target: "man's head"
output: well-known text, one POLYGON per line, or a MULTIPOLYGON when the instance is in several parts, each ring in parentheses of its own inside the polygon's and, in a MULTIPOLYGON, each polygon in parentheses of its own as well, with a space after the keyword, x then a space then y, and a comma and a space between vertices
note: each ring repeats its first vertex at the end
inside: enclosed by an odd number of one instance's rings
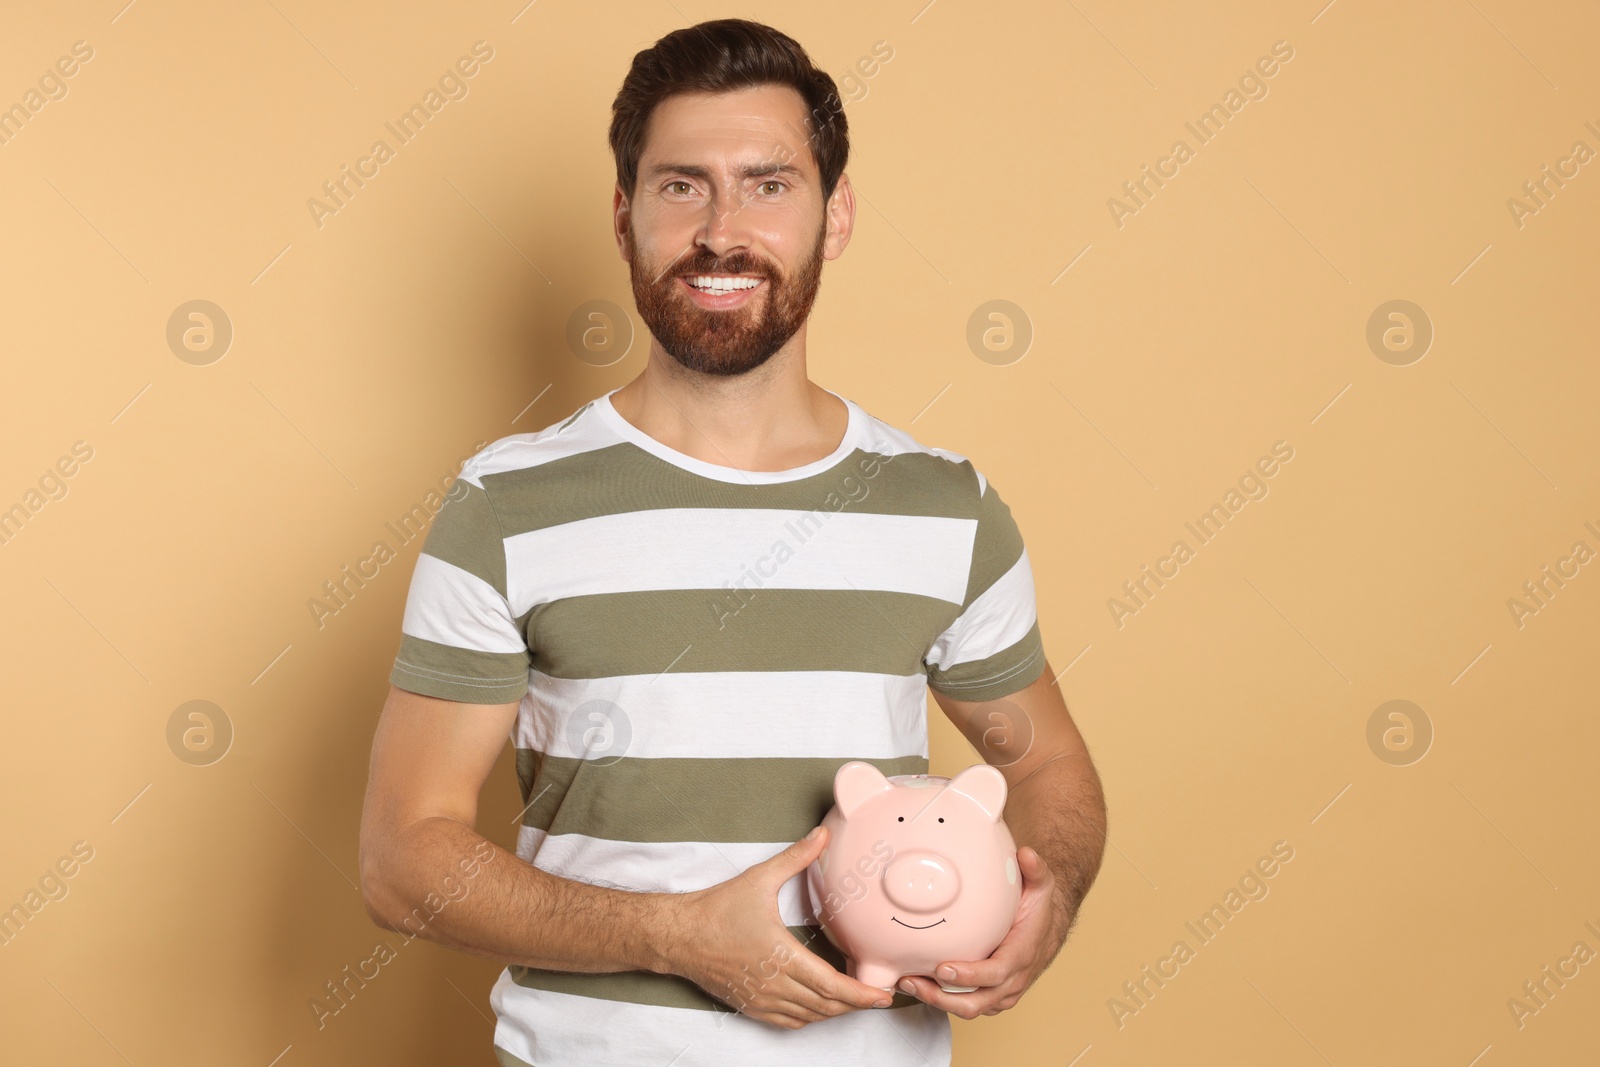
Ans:
POLYGON ((833 78, 815 67, 797 43, 775 29, 744 20, 724 18, 673 32, 637 54, 613 105, 610 141, 618 165, 613 218, 640 315, 663 350, 689 370, 724 376, 741 375, 763 364, 802 328, 816 297, 823 259, 837 258, 848 241, 855 206, 844 170, 848 149, 847 124, 833 78))

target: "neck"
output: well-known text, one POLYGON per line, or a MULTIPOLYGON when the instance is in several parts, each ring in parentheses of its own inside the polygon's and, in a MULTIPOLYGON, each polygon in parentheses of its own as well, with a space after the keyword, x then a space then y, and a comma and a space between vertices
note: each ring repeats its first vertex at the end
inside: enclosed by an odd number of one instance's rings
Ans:
POLYGON ((784 471, 821 459, 837 448, 847 428, 848 410, 839 399, 806 378, 803 333, 798 333, 778 353, 750 373, 733 377, 710 375, 686 369, 653 342, 645 371, 611 395, 617 413, 642 431, 671 448, 705 462, 752 471, 784 471))

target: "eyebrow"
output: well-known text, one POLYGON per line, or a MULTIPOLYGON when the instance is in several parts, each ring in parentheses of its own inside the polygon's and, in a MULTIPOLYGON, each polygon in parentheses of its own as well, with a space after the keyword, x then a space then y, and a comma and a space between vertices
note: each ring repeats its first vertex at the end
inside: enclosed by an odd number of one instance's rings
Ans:
MULTIPOLYGON (((746 165, 738 174, 745 179, 782 174, 800 182, 805 181, 805 175, 801 170, 790 164, 773 162, 769 163, 746 165)), ((674 174, 697 178, 703 180, 710 180, 710 171, 706 167, 682 163, 660 163, 649 168, 646 174, 646 180, 654 180, 665 175, 674 174)))

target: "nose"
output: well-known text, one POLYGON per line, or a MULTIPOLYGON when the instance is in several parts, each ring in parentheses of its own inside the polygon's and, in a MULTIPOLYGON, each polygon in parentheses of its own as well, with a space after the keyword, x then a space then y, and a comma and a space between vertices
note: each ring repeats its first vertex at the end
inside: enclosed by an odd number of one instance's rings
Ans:
POLYGON ((942 855, 929 851, 911 851, 900 854, 885 870, 883 885, 886 895, 897 907, 919 913, 931 913, 941 911, 956 899, 960 888, 960 879, 955 865, 942 855))

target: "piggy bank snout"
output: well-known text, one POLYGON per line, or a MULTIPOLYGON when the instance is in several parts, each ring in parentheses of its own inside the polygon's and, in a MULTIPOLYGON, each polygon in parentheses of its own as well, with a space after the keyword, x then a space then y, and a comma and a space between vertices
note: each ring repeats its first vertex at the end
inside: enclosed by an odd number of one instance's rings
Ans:
POLYGON ((956 867, 947 857, 933 851, 915 850, 900 853, 885 869, 882 885, 886 896, 898 907, 918 913, 936 912, 950 905, 960 893, 960 877, 956 867))

